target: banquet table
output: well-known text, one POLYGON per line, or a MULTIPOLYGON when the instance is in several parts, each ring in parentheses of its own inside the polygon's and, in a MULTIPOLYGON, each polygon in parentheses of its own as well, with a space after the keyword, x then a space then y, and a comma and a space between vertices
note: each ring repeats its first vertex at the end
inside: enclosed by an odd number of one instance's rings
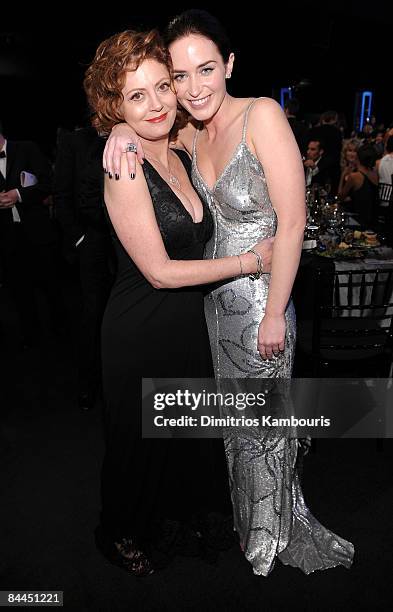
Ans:
POLYGON ((385 269, 393 268, 393 248, 386 246, 382 246, 372 249, 363 249, 361 257, 352 258, 346 254, 329 257, 324 256, 318 253, 316 249, 309 251, 303 251, 298 272, 293 289, 293 299, 295 304, 297 320, 311 319, 313 314, 315 295, 315 276, 318 270, 329 272, 351 270, 357 270, 361 271, 366 270, 372 272, 378 270, 382 272, 385 269))

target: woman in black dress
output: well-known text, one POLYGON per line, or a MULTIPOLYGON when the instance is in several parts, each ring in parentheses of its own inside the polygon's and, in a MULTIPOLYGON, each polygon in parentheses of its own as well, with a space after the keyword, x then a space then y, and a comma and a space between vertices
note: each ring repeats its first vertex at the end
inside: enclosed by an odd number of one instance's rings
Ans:
MULTIPOLYGON (((224 453, 221 441, 190 439, 141 439, 141 377, 180 378, 213 376, 210 349, 203 308, 203 294, 200 285, 258 271, 258 256, 250 252, 214 260, 203 260, 204 245, 212 233, 212 220, 206 204, 199 199, 190 182, 190 162, 187 152, 169 149, 169 135, 176 118, 176 97, 172 87, 170 57, 157 32, 141 33, 126 31, 101 43, 85 77, 85 88, 94 116, 93 123, 100 133, 107 134, 116 123, 126 121, 142 139, 145 156, 143 167, 130 182, 126 174, 126 155, 123 160, 123 178, 105 179, 105 201, 113 229, 118 262, 118 272, 104 316, 102 331, 103 382, 107 409, 106 453, 102 473, 102 507, 100 527, 96 532, 96 543, 110 560, 136 575, 150 574, 154 569, 153 546, 174 550, 182 538, 190 548, 194 537, 203 540, 207 511, 229 511, 230 503, 226 483, 224 453)), ((266 254, 266 245, 256 245, 259 254, 266 254)))
POLYGON ((339 194, 339 198, 343 200, 348 210, 358 215, 361 226, 366 229, 375 227, 377 222, 377 205, 378 183, 378 175, 375 169, 376 156, 376 152, 373 146, 369 145, 363 145, 358 150, 358 168, 349 174, 348 178, 339 194), (350 203, 345 203, 348 197, 350 198, 350 203))

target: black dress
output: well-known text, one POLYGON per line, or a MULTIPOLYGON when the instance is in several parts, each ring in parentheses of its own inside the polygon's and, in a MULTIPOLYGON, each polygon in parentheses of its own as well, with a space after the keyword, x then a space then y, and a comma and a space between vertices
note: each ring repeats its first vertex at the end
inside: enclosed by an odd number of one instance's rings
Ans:
MULTIPOLYGON (((110 538, 117 541, 123 537, 132 537, 141 545, 150 541, 154 525, 161 519, 188 520, 192 515, 210 510, 225 511, 230 508, 223 444, 222 440, 192 439, 141 439, 141 377, 156 378, 214 377, 208 335, 204 315, 202 287, 187 287, 176 289, 155 289, 142 274, 114 234, 114 240, 118 261, 118 273, 105 311, 102 328, 102 347, 103 381, 107 412, 106 438, 107 446, 102 473, 102 500, 101 527, 110 538)), ((204 245, 212 233, 213 225, 207 205, 203 202, 204 217, 200 223, 195 223, 178 198, 149 162, 145 160, 143 170, 151 196, 158 225, 170 259, 187 260, 203 259, 204 245)), ((190 175, 190 160, 185 152, 177 152, 190 175)))
POLYGON ((365 173, 360 172, 364 178, 363 182, 360 189, 350 191, 351 202, 349 210, 359 215, 359 220, 364 229, 375 227, 377 219, 376 208, 377 200, 378 186, 371 181, 365 173))

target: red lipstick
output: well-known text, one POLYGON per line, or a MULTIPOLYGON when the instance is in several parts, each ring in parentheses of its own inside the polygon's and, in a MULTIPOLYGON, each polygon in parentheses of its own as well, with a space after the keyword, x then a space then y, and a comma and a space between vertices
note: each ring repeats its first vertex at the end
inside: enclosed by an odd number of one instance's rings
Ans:
POLYGON ((153 123, 157 123, 165 120, 167 116, 168 113, 166 113, 162 115, 158 117, 157 117, 147 120, 148 121, 153 123))

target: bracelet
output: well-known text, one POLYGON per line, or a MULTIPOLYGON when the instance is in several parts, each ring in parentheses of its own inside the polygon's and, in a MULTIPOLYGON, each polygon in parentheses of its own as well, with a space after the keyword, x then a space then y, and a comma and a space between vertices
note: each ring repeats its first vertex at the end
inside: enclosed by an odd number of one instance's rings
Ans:
POLYGON ((249 276, 251 280, 259 280, 263 272, 263 264, 261 255, 253 249, 250 249, 248 252, 253 254, 256 258, 257 262, 257 272, 255 273, 250 274, 249 276))
POLYGON ((243 275, 244 274, 242 264, 241 259, 239 255, 237 255, 239 261, 240 269, 240 275, 243 275))

